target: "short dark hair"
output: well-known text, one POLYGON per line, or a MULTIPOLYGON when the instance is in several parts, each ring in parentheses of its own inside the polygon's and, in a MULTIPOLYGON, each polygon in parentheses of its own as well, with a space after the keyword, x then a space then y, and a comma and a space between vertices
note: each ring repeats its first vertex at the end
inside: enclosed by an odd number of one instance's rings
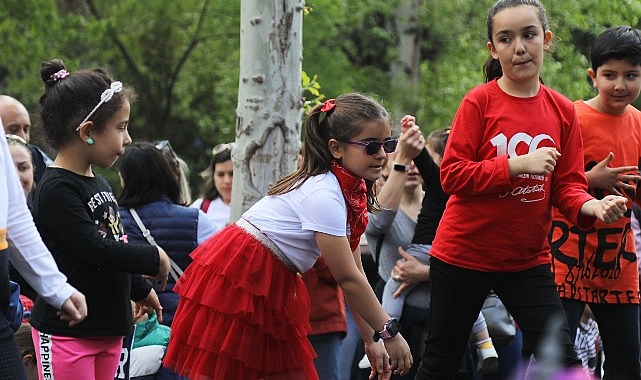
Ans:
POLYGON ((628 61, 631 65, 636 66, 641 65, 641 31, 629 26, 616 26, 607 29, 602 33, 593 41, 591 49, 591 65, 596 74, 598 68, 610 59, 622 59, 628 61))
POLYGON ((124 153, 117 161, 118 169, 123 182, 123 189, 118 201, 120 206, 128 208, 134 208, 157 200, 164 196, 168 196, 173 203, 180 204, 180 188, 178 180, 165 155, 154 145, 148 142, 132 143, 126 147, 124 153))

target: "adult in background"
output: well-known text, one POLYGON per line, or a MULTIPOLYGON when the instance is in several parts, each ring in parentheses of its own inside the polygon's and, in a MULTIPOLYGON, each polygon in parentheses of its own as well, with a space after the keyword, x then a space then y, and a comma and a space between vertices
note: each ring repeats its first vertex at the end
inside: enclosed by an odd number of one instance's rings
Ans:
MULTIPOLYGON (((8 147, 24 193, 25 199, 28 199, 34 187, 34 170, 32 156, 26 141, 19 136, 8 134, 6 137, 8 147)), ((37 293, 20 274, 11 262, 9 264, 9 273, 10 279, 20 285, 20 294, 28 298, 32 304, 37 297, 37 293)), ((9 246, 9 250, 16 249, 10 242, 9 246)))
POLYGON ((233 164, 231 158, 231 153, 234 145, 233 143, 217 144, 212 150, 212 158, 210 167, 201 173, 206 179, 201 191, 201 196, 190 206, 203 210, 218 226, 223 226, 229 223, 231 208, 230 208, 233 174, 233 164))
POLYGON ((10 135, 15 135, 20 137, 27 143, 33 159, 34 171, 34 179, 36 183, 40 180, 46 166, 50 165, 52 161, 41 148, 33 144, 29 144, 30 140, 31 122, 29 113, 24 105, 16 99, 7 95, 0 95, 0 118, 3 122, 5 134, 10 135))
MULTIPOLYGON (((172 166, 177 162, 175 158, 170 161, 154 144, 142 142, 127 146, 117 164, 123 190, 118 200, 120 216, 130 243, 141 244, 150 244, 130 211, 134 209, 156 243, 164 249, 172 260, 184 271, 191 262, 190 252, 216 232, 217 226, 200 210, 180 205, 180 183, 172 166)), ((178 295, 172 291, 177 279, 169 278, 165 291, 159 291, 158 296, 163 309, 163 317, 162 324, 170 326, 178 303, 178 295)))

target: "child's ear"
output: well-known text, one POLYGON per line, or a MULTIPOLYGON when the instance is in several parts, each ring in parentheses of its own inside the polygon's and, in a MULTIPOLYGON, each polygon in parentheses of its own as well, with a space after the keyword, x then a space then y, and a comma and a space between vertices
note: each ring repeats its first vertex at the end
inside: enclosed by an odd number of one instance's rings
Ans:
POLYGON ((30 364, 30 362, 34 362, 31 364, 36 365, 37 365, 36 360, 34 355, 29 353, 26 353, 22 355, 22 362, 25 368, 28 368, 30 364))
POLYGON ((498 55, 494 46, 492 42, 488 40, 487 44, 487 48, 491 55, 493 59, 498 59, 498 55))
POLYGON ((93 121, 87 121, 83 123, 78 127, 77 132, 79 136, 82 140, 86 142, 89 139, 91 139, 93 123, 93 121))
POLYGON ((596 77, 596 73, 592 68, 588 68, 587 72, 588 74, 592 80, 593 87, 597 88, 596 77))
POLYGON ((544 33, 544 50, 549 50, 550 46, 551 46, 553 34, 550 30, 546 30, 544 33))
POLYGON ((343 144, 341 144, 338 140, 334 139, 330 139, 328 142, 328 148, 330 153, 334 159, 339 160, 342 158, 343 152, 343 144))

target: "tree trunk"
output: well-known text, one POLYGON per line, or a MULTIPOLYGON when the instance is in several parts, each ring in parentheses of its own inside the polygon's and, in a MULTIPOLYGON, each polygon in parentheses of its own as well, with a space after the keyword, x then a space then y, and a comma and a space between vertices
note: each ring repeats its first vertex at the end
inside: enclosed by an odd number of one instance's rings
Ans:
POLYGON ((393 95, 392 114, 396 117, 400 117, 402 113, 408 113, 415 114, 418 110, 420 101, 418 94, 420 67, 420 44, 421 42, 419 20, 418 19, 420 0, 400 0, 397 5, 392 26, 393 32, 398 38, 398 59, 391 64, 391 80, 394 96, 393 95))
POLYGON ((295 169, 297 153, 300 147, 301 122, 303 113, 301 80, 302 62, 302 24, 304 0, 241 0, 240 51, 240 71, 236 126, 236 144, 231 156, 234 166, 231 221, 235 221, 250 207, 267 193, 268 188, 280 178, 295 169))

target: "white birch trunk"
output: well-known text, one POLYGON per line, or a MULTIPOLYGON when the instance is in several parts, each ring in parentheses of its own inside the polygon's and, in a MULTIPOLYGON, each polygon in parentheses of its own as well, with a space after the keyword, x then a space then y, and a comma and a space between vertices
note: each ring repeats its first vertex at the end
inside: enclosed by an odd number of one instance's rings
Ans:
POLYGON ((237 220, 246 210, 267 193, 268 188, 283 176, 295 170, 297 153, 300 146, 301 123, 303 111, 301 78, 302 64, 302 24, 304 0, 241 0, 240 51, 240 71, 236 127, 236 144, 231 156, 234 166, 233 188, 231 202, 231 221, 237 220))

